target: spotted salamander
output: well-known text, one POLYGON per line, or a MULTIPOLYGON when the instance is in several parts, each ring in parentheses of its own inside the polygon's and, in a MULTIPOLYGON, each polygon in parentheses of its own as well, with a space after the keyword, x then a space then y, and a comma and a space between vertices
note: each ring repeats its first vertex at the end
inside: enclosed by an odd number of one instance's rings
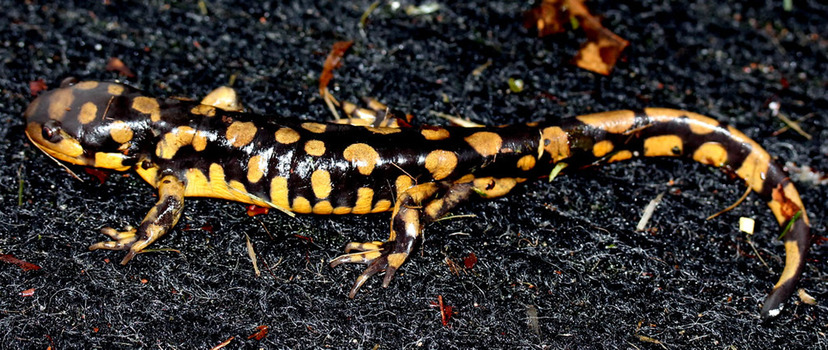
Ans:
POLYGON ((761 146, 736 129, 699 114, 671 109, 654 108, 608 112, 522 125, 472 128, 427 126, 381 127, 319 122, 244 114, 231 88, 218 89, 199 102, 179 98, 155 99, 132 87, 117 83, 89 81, 67 83, 36 98, 25 111, 27 136, 37 148, 56 159, 79 165, 123 171, 133 169, 159 192, 158 200, 138 227, 119 231, 107 227, 101 231, 112 239, 94 244, 89 249, 127 250, 123 265, 168 231, 179 221, 185 197, 213 197, 280 209, 286 212, 306 214, 361 214, 391 212, 389 240, 347 244, 346 253, 334 259, 330 264, 360 263, 369 265, 352 286, 350 297, 375 273, 386 271, 382 284, 386 288, 399 267, 407 260, 426 223, 436 220, 472 195, 487 198, 501 197, 526 180, 547 177, 560 163, 576 169, 643 156, 685 157, 735 174, 768 203, 783 231, 786 259, 782 275, 763 304, 762 316, 777 316, 801 276, 810 242, 809 221, 797 190, 786 175, 761 146))

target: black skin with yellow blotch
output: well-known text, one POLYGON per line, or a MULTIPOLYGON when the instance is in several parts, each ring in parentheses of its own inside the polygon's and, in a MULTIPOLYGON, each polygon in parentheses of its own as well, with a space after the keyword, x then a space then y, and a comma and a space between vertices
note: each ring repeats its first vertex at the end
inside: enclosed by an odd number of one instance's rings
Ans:
POLYGON ((392 211, 389 240, 347 244, 346 253, 330 262, 333 267, 342 263, 363 263, 368 265, 349 292, 351 298, 372 275, 385 270, 383 286, 388 286, 397 269, 407 260, 426 223, 436 220, 473 195, 486 198, 503 196, 521 182, 548 176, 558 163, 566 163, 571 170, 643 156, 685 157, 717 167, 742 178, 751 189, 766 200, 785 234, 786 263, 782 275, 765 301, 761 313, 764 318, 778 315, 802 274, 810 240, 808 217, 793 183, 761 146, 736 129, 699 114, 671 109, 650 108, 639 111, 618 111, 579 116, 558 121, 496 127, 376 127, 261 116, 242 112, 233 89, 220 88, 200 102, 152 98, 131 87, 118 83, 69 81, 35 99, 24 113, 27 123, 26 134, 33 143, 51 157, 74 164, 119 170, 134 169, 160 193, 158 201, 138 227, 120 231, 109 228, 102 229, 112 240, 93 244, 90 249, 128 250, 122 265, 170 230, 179 220, 185 197, 209 197, 226 199, 304 214, 363 214, 392 211))

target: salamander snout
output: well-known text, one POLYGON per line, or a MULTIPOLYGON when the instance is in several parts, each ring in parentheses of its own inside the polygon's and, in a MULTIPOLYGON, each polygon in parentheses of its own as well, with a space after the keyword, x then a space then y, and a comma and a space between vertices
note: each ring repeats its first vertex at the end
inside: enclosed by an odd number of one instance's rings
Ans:
POLYGON ((44 93, 33 100, 23 114, 26 121, 26 134, 33 144, 53 157, 74 164, 109 168, 119 170, 127 170, 133 162, 129 154, 136 124, 127 120, 120 120, 126 115, 122 112, 127 109, 135 90, 123 84, 89 81, 74 83, 66 81, 61 87, 44 93))

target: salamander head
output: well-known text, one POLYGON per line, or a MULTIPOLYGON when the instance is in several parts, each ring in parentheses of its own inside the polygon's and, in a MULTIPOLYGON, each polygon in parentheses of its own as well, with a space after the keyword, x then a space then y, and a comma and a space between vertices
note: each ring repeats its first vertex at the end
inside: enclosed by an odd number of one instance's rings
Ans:
POLYGON ((142 97, 137 90, 123 84, 102 82, 87 81, 74 84, 64 81, 60 88, 43 93, 30 104, 24 113, 27 125, 26 133, 33 144, 52 157, 74 164, 119 170, 127 170, 138 161, 136 150, 140 149, 138 143, 145 139, 149 123, 148 115, 156 116, 158 112, 158 105, 153 98, 142 97))

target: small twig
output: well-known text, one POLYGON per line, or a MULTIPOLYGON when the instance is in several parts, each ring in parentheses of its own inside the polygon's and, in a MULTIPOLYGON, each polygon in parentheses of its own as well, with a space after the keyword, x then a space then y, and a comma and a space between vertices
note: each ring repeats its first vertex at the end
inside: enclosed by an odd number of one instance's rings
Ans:
POLYGON ((747 241, 748 243, 751 247, 755 254, 766 268, 769 268, 768 264, 766 263, 757 250, 755 246, 751 240, 749 238, 747 241))
POLYGON ((429 114, 433 115, 449 120, 450 122, 462 127, 471 128, 483 127, 484 125, 480 124, 454 116, 447 114, 435 111, 429 111, 429 114))
POLYGON ((261 274, 258 265, 257 254, 256 256, 255 250, 250 240, 249 235, 245 234, 247 251, 248 251, 248 256, 250 257, 252 265, 254 269, 254 272, 256 277, 260 277, 261 274))
POLYGON ((365 30, 365 26, 369 17, 374 10, 380 5, 380 1, 376 1, 369 5, 365 12, 361 16, 358 25, 359 31, 363 38, 367 37, 365 30))
POLYGON ((792 129, 804 137, 808 140, 812 140, 812 136, 806 132, 800 127, 799 122, 794 121, 788 118, 788 117, 781 113, 780 112, 777 116, 777 117, 786 124, 788 128, 792 129))
POLYGON ((646 227, 648 222, 652 216, 657 206, 663 198, 664 192, 657 194, 655 199, 651 200, 646 207, 642 216, 637 225, 636 230, 639 231, 643 231, 646 227))
POLYGON ((464 218, 477 218, 477 215, 473 214, 465 214, 461 215, 456 215, 446 216, 433 221, 435 222, 439 222, 439 221, 455 219, 464 218))
POLYGON ((713 214, 706 218, 706 220, 710 220, 720 215, 733 209, 742 203, 752 191, 752 189, 749 185, 746 190, 742 196, 735 202, 729 206, 722 210, 714 214, 713 214))
POLYGON ((22 175, 23 173, 23 165, 20 165, 17 171, 18 181, 19 184, 18 189, 18 206, 22 206, 23 202, 24 184, 24 180, 22 175))

